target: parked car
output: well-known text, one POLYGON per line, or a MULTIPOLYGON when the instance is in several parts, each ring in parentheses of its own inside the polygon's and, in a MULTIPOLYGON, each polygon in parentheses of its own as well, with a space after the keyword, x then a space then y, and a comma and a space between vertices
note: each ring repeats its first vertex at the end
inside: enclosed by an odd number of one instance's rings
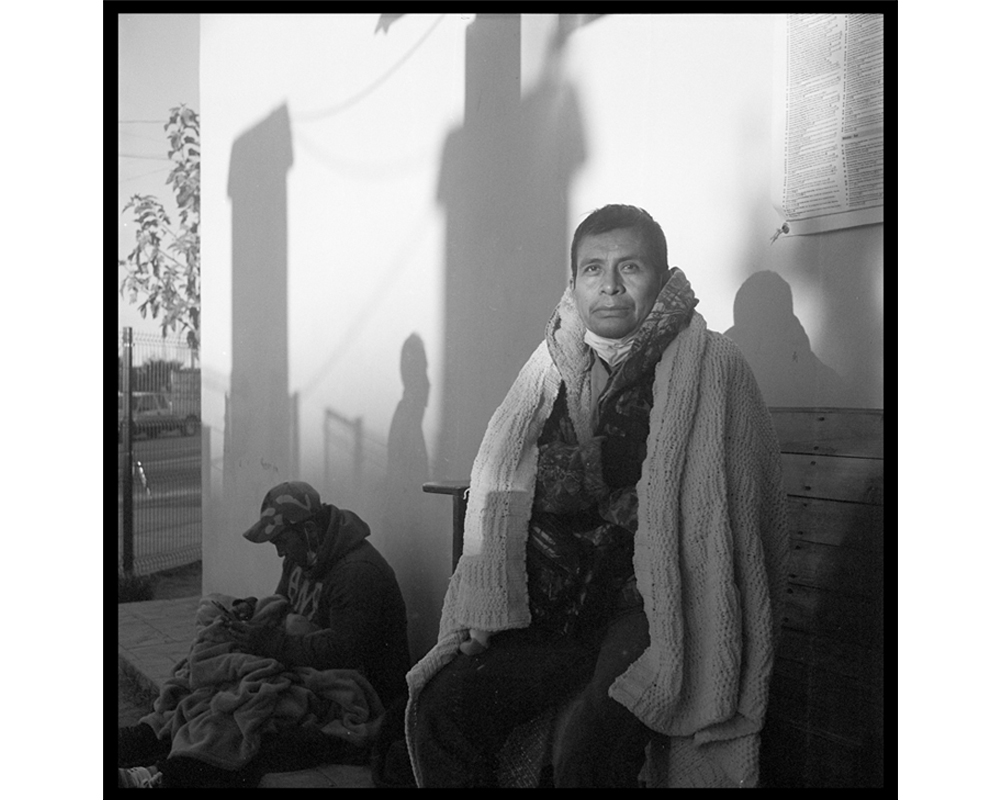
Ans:
MULTIPOLYGON (((183 416, 173 413, 167 396, 163 393, 151 392, 135 392, 132 396, 133 437, 143 433, 150 438, 154 438, 164 432, 177 431, 186 436, 195 435, 199 429, 199 418, 193 414, 183 416)), ((118 393, 119 413, 118 438, 121 442, 124 426, 124 412, 123 395, 118 393)))

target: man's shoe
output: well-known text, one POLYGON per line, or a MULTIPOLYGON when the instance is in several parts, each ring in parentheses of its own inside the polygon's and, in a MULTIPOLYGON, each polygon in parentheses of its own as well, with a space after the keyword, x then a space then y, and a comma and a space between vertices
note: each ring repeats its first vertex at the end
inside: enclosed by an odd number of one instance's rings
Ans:
POLYGON ((162 778, 162 773, 156 772, 155 774, 145 767, 135 767, 127 769, 119 768, 118 788, 161 788, 162 778))

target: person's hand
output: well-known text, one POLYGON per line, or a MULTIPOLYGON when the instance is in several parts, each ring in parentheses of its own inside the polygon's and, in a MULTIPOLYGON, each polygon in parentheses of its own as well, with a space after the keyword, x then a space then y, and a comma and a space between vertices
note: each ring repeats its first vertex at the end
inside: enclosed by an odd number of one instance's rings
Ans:
POLYGON ((486 650, 489 646, 490 633, 476 629, 470 629, 469 634, 471 637, 460 645, 461 652, 472 657, 486 650))
POLYGON ((245 598, 234 600, 232 606, 232 614, 237 620, 248 621, 253 617, 258 602, 256 597, 245 598))
POLYGON ((320 630, 320 627, 310 622, 308 618, 299 614, 291 613, 286 616, 284 624, 284 629, 287 634, 295 636, 304 636, 315 631, 320 630))
POLYGON ((251 636, 253 628, 249 623, 230 617, 223 617, 223 627, 226 631, 239 650, 243 652, 250 653, 251 641, 251 636))

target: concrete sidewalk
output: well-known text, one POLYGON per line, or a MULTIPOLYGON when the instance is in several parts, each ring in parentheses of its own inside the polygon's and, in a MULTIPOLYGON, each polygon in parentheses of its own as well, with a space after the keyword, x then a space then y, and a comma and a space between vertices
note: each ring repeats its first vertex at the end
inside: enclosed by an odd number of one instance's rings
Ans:
MULTIPOLYGON (((195 630, 194 620, 200 597, 194 596, 185 598, 118 604, 118 637, 119 669, 135 683, 150 702, 158 695, 160 686, 172 673, 174 666, 187 655, 195 630)), ((260 783, 260 788, 314 788, 318 787, 357 788, 374 788, 369 768, 350 765, 325 765, 313 769, 284 773, 269 773, 260 783)))

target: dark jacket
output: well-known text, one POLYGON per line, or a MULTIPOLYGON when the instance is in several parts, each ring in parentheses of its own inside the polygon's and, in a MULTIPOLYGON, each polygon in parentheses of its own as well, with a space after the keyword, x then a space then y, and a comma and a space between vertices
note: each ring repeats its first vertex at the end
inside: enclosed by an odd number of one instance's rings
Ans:
POLYGON ((386 707, 396 697, 406 692, 405 675, 410 666, 405 605, 392 568, 368 540, 369 526, 354 513, 328 504, 322 504, 327 523, 315 565, 305 568, 292 564, 286 557, 276 593, 288 597, 292 612, 302 615, 322 629, 303 635, 292 635, 281 629, 269 628, 255 633, 254 643, 289 666, 309 666, 317 669, 348 668, 359 670, 369 680, 386 707))

